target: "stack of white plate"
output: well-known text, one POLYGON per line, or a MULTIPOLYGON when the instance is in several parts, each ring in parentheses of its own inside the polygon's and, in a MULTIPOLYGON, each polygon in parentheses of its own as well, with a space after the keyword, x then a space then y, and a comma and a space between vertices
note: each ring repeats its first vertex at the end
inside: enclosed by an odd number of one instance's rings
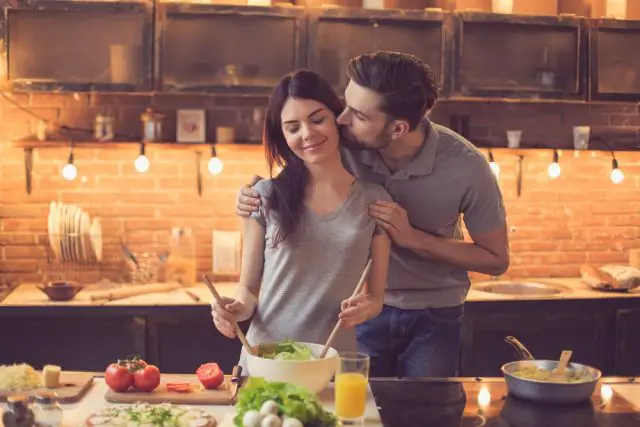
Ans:
POLYGON ((67 261, 101 261, 103 253, 102 232, 99 218, 91 218, 83 209, 76 205, 52 201, 50 207, 48 218, 48 232, 50 245, 58 260, 67 261))

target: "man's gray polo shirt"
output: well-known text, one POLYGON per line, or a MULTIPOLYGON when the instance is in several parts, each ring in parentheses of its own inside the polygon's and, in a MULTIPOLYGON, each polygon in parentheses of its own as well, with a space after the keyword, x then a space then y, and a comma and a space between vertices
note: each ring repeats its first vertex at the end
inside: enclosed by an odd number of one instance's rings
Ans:
MULTIPOLYGON (((423 124, 427 129, 426 142, 414 159, 403 168, 391 174, 377 151, 343 149, 343 160, 346 166, 357 178, 383 185, 394 200, 406 210, 412 226, 428 233, 445 238, 462 239, 461 218, 470 233, 481 234, 493 231, 504 226, 506 219, 502 196, 496 179, 482 153, 465 138, 444 127, 425 120, 423 124)), ((468 272, 464 269, 440 262, 431 261, 412 251, 393 244, 392 248, 385 301, 388 305, 404 309, 421 309, 429 307, 446 307, 464 303, 470 284, 468 272)))

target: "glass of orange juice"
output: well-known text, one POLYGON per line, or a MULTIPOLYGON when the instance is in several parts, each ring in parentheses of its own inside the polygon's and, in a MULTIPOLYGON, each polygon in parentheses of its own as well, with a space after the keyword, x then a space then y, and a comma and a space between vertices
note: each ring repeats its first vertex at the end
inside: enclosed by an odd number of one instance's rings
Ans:
POLYGON ((339 353, 339 365, 335 377, 335 409, 340 425, 362 425, 364 421, 364 417, 368 386, 369 367, 370 363, 369 356, 363 353, 353 352, 339 353))

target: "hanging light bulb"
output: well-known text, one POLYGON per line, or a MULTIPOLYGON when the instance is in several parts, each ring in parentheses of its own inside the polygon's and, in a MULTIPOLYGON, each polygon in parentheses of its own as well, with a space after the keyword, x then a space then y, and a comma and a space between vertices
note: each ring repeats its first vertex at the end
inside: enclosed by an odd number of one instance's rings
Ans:
POLYGON ((559 163, 558 164, 559 158, 558 151, 554 149, 553 156, 553 160, 551 164, 549 165, 548 169, 548 173, 550 177, 555 179, 559 177, 561 173, 561 169, 559 163))
POLYGON ((134 162, 134 166, 137 171, 141 173, 147 172, 148 171, 150 166, 150 162, 146 156, 145 153, 145 144, 141 142, 140 147, 140 153, 139 155, 134 162))
POLYGON ((498 178, 500 174, 500 167, 494 160, 493 154, 492 153, 489 149, 488 154, 489 165, 496 178, 498 178))
POLYGON ((610 177, 611 181, 615 184, 617 184, 621 183, 624 179, 624 175, 620 169, 619 168, 617 159, 614 156, 612 163, 612 169, 610 177))
POLYGON ((75 179, 77 176, 77 169, 75 165, 74 164, 74 157, 73 150, 71 149, 69 154, 67 163, 62 169, 62 176, 66 179, 70 181, 75 179))
POLYGON ((211 158, 208 163, 208 169, 210 173, 216 175, 221 173, 223 169, 223 165, 222 161, 218 158, 216 153, 215 144, 212 144, 211 149, 211 158))

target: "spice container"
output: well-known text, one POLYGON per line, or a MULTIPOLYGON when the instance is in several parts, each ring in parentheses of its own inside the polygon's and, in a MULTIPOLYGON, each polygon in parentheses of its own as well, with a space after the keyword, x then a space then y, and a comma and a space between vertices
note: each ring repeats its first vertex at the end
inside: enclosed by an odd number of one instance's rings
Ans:
POLYGON ((156 142, 161 141, 162 137, 162 123, 163 115, 153 112, 152 108, 147 108, 141 116, 141 120, 143 124, 143 142, 156 142))
POLYGON ((169 241, 169 248, 170 252, 166 262, 165 271, 165 277, 167 282, 177 282, 185 286, 193 286, 196 282, 196 262, 195 241, 189 228, 181 228, 177 227, 172 229, 171 235, 169 241))
POLYGON ((34 427, 35 423, 35 417, 33 412, 29 407, 27 395, 15 395, 13 396, 9 396, 7 400, 7 410, 2 413, 2 422, 5 427, 34 427))
POLYGON ((43 391, 36 394, 36 399, 34 407, 35 420, 38 427, 58 427, 62 425, 63 413, 62 407, 60 405, 57 400, 57 396, 55 393, 47 391, 43 391))

